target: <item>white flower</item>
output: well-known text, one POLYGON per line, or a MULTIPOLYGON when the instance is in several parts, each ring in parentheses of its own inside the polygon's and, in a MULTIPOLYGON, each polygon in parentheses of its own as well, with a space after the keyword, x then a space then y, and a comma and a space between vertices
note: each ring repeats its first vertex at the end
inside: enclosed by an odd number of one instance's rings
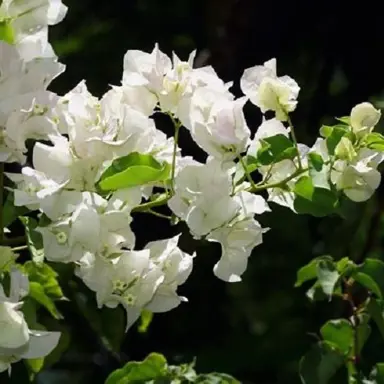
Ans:
POLYGON ((148 53, 136 50, 130 50, 125 54, 124 59, 123 85, 134 86, 144 86, 152 92, 157 93, 161 91, 163 87, 163 78, 166 73, 171 70, 172 66, 171 59, 166 55, 160 51, 157 43, 152 53, 148 53))
POLYGON ((10 369, 10 364, 16 362, 22 358, 31 359, 43 357, 49 354, 56 346, 59 340, 60 333, 56 332, 45 332, 29 330, 29 329, 23 314, 20 310, 22 304, 19 299, 23 297, 28 293, 29 286, 27 277, 23 275, 16 269, 12 269, 10 277, 11 277, 10 294, 8 298, 4 293, 3 287, 0 285, 0 372, 10 369))
POLYGON ((300 89, 298 85, 293 79, 288 76, 278 77, 276 73, 276 59, 271 59, 262 66, 258 65, 254 67, 246 69, 241 79, 241 88, 245 95, 249 97, 250 101, 261 109, 262 113, 271 110, 276 113, 276 118, 283 121, 287 120, 287 114, 295 109, 297 104, 296 100, 300 89))
POLYGON ((262 234, 267 230, 262 228, 258 222, 251 217, 247 217, 242 220, 237 220, 232 224, 215 230, 206 238, 210 241, 219 242, 222 247, 222 255, 220 261, 214 266, 214 274, 222 280, 230 282, 236 282, 241 281, 241 275, 245 272, 249 257, 254 247, 262 243, 262 234))
POLYGON ((376 168, 384 159, 384 154, 365 148, 363 148, 358 153, 356 159, 349 164, 344 161, 339 161, 335 163, 332 175, 332 180, 338 189, 343 191, 346 196, 353 201, 360 202, 368 200, 373 194, 380 184, 381 179, 381 175, 376 168))
POLYGON ((205 88, 200 88, 195 92, 191 102, 191 134, 196 143, 210 155, 220 159, 227 160, 236 158, 240 153, 245 151, 249 142, 250 132, 245 120, 243 112, 243 107, 247 98, 241 98, 234 101, 218 96, 212 104, 211 104, 214 93, 205 88))
POLYGON ((354 133, 360 138, 371 132, 380 119, 381 115, 380 110, 375 109, 373 105, 367 102, 365 102, 355 106, 351 111, 350 120, 350 124, 354 133))
POLYGON ((179 235, 169 239, 151 242, 147 244, 145 248, 150 250, 150 259, 157 267, 161 269, 164 274, 164 279, 157 289, 152 299, 145 308, 153 312, 166 312, 178 306, 183 301, 187 301, 186 297, 181 297, 176 293, 177 288, 185 282, 192 271, 194 255, 189 255, 180 250, 177 245, 180 236, 179 235))

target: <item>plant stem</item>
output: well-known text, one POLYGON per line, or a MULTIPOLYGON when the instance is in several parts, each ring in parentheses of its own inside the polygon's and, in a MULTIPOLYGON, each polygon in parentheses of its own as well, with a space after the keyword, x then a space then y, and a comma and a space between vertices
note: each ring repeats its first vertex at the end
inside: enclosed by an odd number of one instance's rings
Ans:
POLYGON ((176 168, 176 157, 178 144, 180 127, 181 127, 181 123, 175 120, 175 119, 171 114, 171 118, 174 125, 175 130, 174 139, 174 143, 172 159, 171 178, 171 191, 173 195, 175 192, 174 187, 174 183, 176 168))
POLYGON ((4 225, 3 216, 4 196, 4 163, 0 163, 0 201, 1 205, 0 212, 0 244, 3 244, 4 236, 4 225))
POLYGON ((28 249, 28 245, 21 245, 23 246, 19 246, 12 248, 13 253, 14 252, 16 252, 28 249))
POLYGON ((139 205, 132 209, 132 212, 144 212, 149 210, 152 208, 162 206, 166 204, 171 197, 171 195, 167 194, 166 195, 156 200, 147 202, 139 205))
POLYGON ((302 169, 298 169, 293 173, 289 176, 283 180, 278 182, 267 184, 256 185, 247 189, 246 190, 246 191, 251 192, 257 192, 272 188, 277 188, 282 187, 288 182, 308 170, 307 168, 300 168, 302 169))
POLYGON ((165 219, 170 220, 172 220, 172 217, 155 211, 151 209, 147 209, 145 212, 152 214, 155 216, 165 219))
POLYGON ((301 161, 300 154, 298 146, 298 142, 296 136, 292 121, 289 115, 287 113, 287 119, 290 129, 291 136, 294 143, 297 151, 298 161, 299 170, 303 169, 302 168, 302 164, 301 161))
POLYGON ((248 170, 244 160, 240 154, 238 157, 239 161, 241 164, 244 170, 246 176, 252 187, 252 188, 256 188, 256 185, 253 180, 248 170))

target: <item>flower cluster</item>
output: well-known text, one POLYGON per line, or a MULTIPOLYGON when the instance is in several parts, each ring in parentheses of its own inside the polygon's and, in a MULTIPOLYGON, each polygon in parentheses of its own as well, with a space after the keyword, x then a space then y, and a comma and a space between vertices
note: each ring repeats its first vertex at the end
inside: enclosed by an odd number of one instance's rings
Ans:
MULTIPOLYGON (((83 81, 62 97, 47 90, 50 82, 65 69, 57 60, 47 40, 47 27, 61 20, 66 10, 59 0, 20 1, 4 0, 0 8, 0 20, 8 29, 6 41, 0 42, 0 162, 19 162, 23 167, 20 174, 6 174, 14 184, 14 204, 40 213, 43 219, 35 230, 42 235, 45 260, 76 264, 76 275, 95 293, 98 307, 123 305, 127 313, 127 329, 137 320, 143 308, 157 313, 169 311, 187 299, 178 295, 177 290, 188 278, 192 270, 194 256, 183 252, 178 246, 179 236, 151 242, 141 250, 136 249, 135 236, 131 228, 133 212, 157 213, 152 210, 161 205, 169 207, 172 221, 183 220, 193 237, 221 244, 222 254, 214 269, 214 275, 230 283, 240 281, 252 250, 261 243, 266 230, 255 218, 271 209, 259 192, 267 191, 269 202, 287 206, 296 212, 319 214, 317 200, 325 196, 328 204, 325 214, 334 213, 343 194, 355 202, 368 199, 380 183, 379 163, 383 160, 384 137, 372 131, 381 114, 369 103, 358 104, 337 126, 322 126, 321 136, 311 148, 297 142, 289 114, 295 110, 300 87, 288 76, 277 76, 275 59, 245 70, 240 82, 244 96, 237 98, 229 91, 233 83, 223 83, 212 67, 193 68, 195 52, 184 62, 174 54, 172 59, 155 47, 151 53, 129 50, 125 56, 121 84, 113 87, 100 98, 93 96, 83 81), (253 139, 242 109, 248 100, 263 112, 273 111, 276 117, 262 122, 253 139), (208 156, 202 164, 189 157, 183 157, 178 144, 179 130, 186 128, 191 138, 208 156), (169 138, 155 126, 154 113, 166 113, 174 124, 175 136, 169 138), (33 147, 32 166, 25 166, 28 139, 38 140, 33 147), (254 181, 255 170, 260 180, 254 181)), ((22 349, 8 361, 6 348, 21 348, 34 342, 15 301, 0 292, 4 320, 12 331, 0 330, 0 362, 5 368, 16 357, 31 356, 22 349)))

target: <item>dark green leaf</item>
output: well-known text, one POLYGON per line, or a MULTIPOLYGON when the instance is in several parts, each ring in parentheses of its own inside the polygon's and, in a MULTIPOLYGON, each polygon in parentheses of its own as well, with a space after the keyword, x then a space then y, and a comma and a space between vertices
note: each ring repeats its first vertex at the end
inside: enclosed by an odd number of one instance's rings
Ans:
POLYGON ((324 162, 323 159, 320 154, 313 152, 312 152, 308 154, 309 166, 319 172, 322 170, 324 162))
POLYGON ((350 322, 344 319, 339 319, 335 320, 331 320, 322 326, 321 330, 321 334, 324 340, 336 346, 339 351, 345 355, 349 353, 352 348, 354 341, 354 331, 352 326, 350 322))
POLYGON ((158 182, 167 180, 169 178, 171 167, 167 162, 159 163, 153 156, 141 154, 135 152, 120 158, 113 161, 111 165, 102 175, 98 185, 102 190, 106 191, 115 190, 158 182))
POLYGON ((3 206, 3 212, 2 210, 3 218, 3 223, 4 227, 7 227, 15 221, 18 217, 23 215, 29 212, 29 210, 25 207, 18 207, 14 206, 14 197, 13 193, 8 193, 6 200, 3 206))
POLYGON ((344 357, 330 344, 326 342, 321 342, 314 345, 311 349, 300 361, 300 376, 303 384, 327 384, 329 381, 336 373, 342 365, 344 361, 344 357))
POLYGON ((375 280, 368 275, 360 272, 357 272, 353 273, 353 279, 368 290, 373 293, 379 298, 381 299, 382 297, 382 293, 378 284, 376 284, 375 280))
POLYGON ((281 134, 277 134, 279 135, 272 136, 265 139, 261 140, 261 147, 257 154, 257 160, 263 165, 267 165, 281 161, 285 159, 294 159, 297 155, 297 150, 292 141, 288 138, 281 134))
POLYGON ((327 260, 331 262, 333 261, 332 257, 330 256, 322 256, 312 260, 306 265, 299 269, 296 280, 295 287, 299 287, 305 282, 317 278, 317 266, 320 260, 327 260))
POLYGON ((368 312, 376 324, 381 335, 384 340, 384 312, 382 308, 382 302, 377 301, 375 298, 371 297, 368 302, 367 307, 368 312))
POLYGON ((382 298, 384 290, 384 262, 380 260, 376 259, 366 259, 364 263, 358 266, 356 270, 358 276, 360 273, 368 276, 375 282, 375 286, 370 280, 367 285, 368 279, 362 280, 361 277, 353 275, 354 279, 376 294, 380 298, 382 298))
POLYGON ((384 363, 379 363, 377 364, 376 364, 372 371, 370 376, 370 380, 372 380, 372 384, 384 384, 384 363))
POLYGON ((338 204, 338 197, 335 192, 325 188, 314 187, 312 180, 309 176, 304 176, 297 181, 294 188, 295 198, 294 207, 297 212, 303 214, 310 214, 317 217, 321 217, 329 215, 332 213, 336 212, 338 204))
POLYGON ((356 332, 357 341, 357 345, 358 351, 357 349, 356 353, 359 357, 365 344, 371 333, 371 328, 369 325, 370 317, 367 313, 363 313, 358 315, 358 324, 356 332))

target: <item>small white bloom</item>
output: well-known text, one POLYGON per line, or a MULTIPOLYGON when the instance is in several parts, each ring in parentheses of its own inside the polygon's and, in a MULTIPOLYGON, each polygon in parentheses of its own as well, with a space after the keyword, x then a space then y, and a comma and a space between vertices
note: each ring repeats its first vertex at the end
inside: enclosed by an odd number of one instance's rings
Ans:
POLYGON ((381 115, 381 111, 374 108, 374 106, 368 102, 364 102, 355 106, 351 111, 350 120, 351 127, 353 132, 360 138, 371 132, 376 125, 380 119, 381 115))
POLYGON ((244 94, 249 97, 250 101, 261 109, 262 113, 271 110, 276 113, 276 118, 283 121, 287 120, 287 114, 291 112, 296 108, 297 102, 296 101, 300 88, 294 80, 288 76, 278 77, 276 73, 276 59, 271 59, 262 66, 258 65, 254 67, 246 69, 241 79, 241 88, 244 94))

